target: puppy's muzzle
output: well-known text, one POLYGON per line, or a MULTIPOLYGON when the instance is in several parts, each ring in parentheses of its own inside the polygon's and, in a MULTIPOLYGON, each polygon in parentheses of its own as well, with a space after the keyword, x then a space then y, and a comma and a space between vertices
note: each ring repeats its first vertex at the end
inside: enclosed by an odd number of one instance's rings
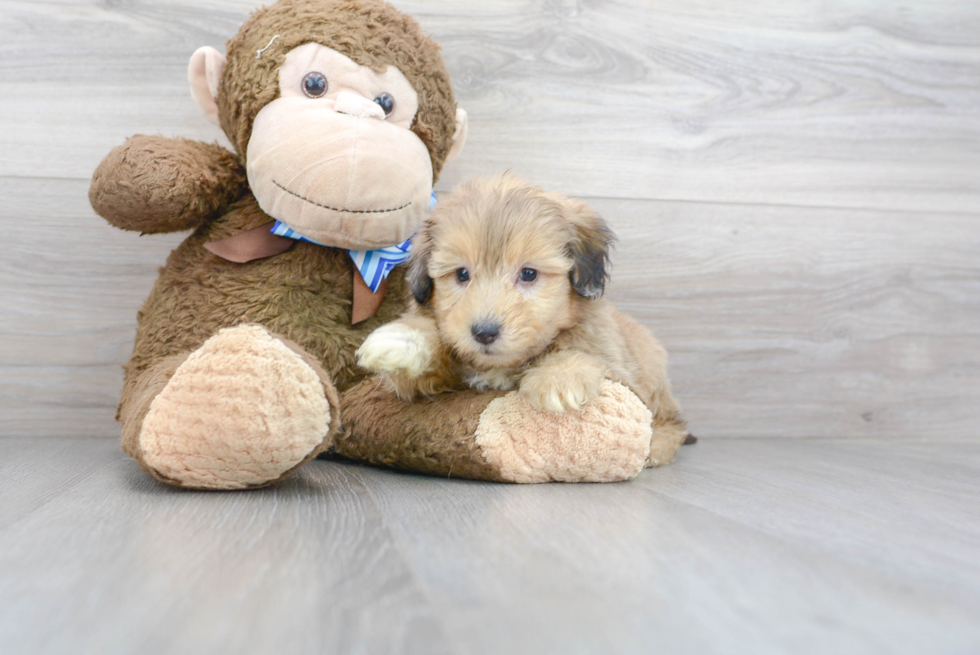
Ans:
POLYGON ((497 323, 484 322, 472 325, 471 331, 475 340, 481 344, 488 345, 492 343, 498 338, 500 331, 500 325, 497 323))

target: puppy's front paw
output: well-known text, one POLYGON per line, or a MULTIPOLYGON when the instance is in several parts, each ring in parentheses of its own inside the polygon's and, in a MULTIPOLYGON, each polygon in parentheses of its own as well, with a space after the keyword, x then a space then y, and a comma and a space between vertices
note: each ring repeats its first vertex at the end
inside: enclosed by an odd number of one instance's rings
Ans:
POLYGON ((599 395, 604 377, 603 369, 589 365, 566 367, 549 367, 531 370, 522 379, 519 391, 523 398, 533 407, 540 410, 558 414, 571 410, 577 410, 599 395))
POLYGON ((430 366, 433 354, 433 348, 428 338, 423 332, 398 322, 394 322, 379 328, 372 332, 356 352, 359 365, 372 372, 414 378, 423 374, 430 366))

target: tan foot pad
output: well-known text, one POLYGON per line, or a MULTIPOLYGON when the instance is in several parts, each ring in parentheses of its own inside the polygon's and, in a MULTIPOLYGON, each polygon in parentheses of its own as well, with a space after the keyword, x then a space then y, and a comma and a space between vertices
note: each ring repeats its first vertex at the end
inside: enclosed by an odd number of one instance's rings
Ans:
POLYGON ((483 456, 491 466, 496 466, 505 480, 523 483, 535 483, 552 481, 575 482, 608 482, 632 479, 642 470, 650 450, 653 414, 625 385, 607 380, 603 384, 601 394, 580 410, 557 415, 535 410, 515 392, 492 401, 482 413, 476 432, 476 441, 483 456))
POLYGON ((211 489, 235 489, 261 485, 279 478, 310 456, 329 432, 331 411, 318 374, 300 356, 259 326, 248 325, 222 330, 182 363, 161 393, 153 401, 143 423, 140 439, 143 462, 164 478, 183 486, 211 489))

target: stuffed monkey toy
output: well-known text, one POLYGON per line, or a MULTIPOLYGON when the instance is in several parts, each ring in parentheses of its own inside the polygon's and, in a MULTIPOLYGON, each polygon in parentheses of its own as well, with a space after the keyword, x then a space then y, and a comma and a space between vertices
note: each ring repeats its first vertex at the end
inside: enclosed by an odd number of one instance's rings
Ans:
POLYGON ((220 125, 235 149, 181 139, 135 136, 108 154, 94 174, 89 196, 94 210, 115 227, 146 233, 194 230, 170 255, 140 313, 133 354, 124 368, 124 388, 118 409, 123 449, 155 478, 176 486, 204 489, 258 488, 279 481, 319 454, 330 452, 379 465, 440 475, 515 482, 625 480, 645 467, 669 461, 686 434, 674 408, 651 408, 621 384, 607 382, 603 394, 581 411, 557 416, 531 410, 516 394, 459 392, 407 404, 356 366, 355 351, 372 330, 402 314, 408 298, 403 270, 410 237, 426 216, 440 169, 459 152, 466 135, 466 113, 457 106, 437 44, 410 18, 380 0, 281 0, 254 13, 227 44, 227 57, 207 46, 194 52, 188 65, 192 96, 206 118, 220 125))

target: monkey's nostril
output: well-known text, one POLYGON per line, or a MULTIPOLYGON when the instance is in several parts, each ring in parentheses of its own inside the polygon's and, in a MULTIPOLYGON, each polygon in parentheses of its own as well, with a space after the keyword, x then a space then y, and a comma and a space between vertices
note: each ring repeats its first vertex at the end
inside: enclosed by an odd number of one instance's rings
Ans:
POLYGON ((471 331, 476 341, 484 345, 489 344, 496 340, 500 332, 500 328, 499 324, 493 323, 478 323, 471 326, 471 331))

